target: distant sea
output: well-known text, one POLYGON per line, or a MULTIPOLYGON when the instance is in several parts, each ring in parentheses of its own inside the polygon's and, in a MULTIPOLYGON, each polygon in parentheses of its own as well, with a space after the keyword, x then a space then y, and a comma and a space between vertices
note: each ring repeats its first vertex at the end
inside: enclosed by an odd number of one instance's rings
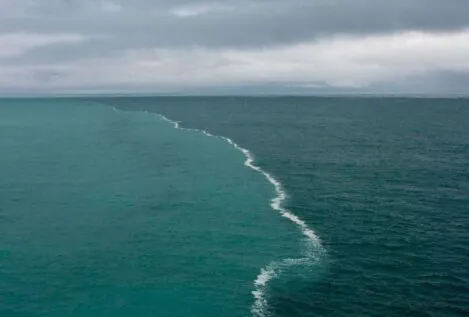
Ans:
POLYGON ((256 97, 105 97, 101 98, 0 99, 0 317, 189 316, 258 317, 353 316, 469 316, 469 99, 380 98, 256 97))

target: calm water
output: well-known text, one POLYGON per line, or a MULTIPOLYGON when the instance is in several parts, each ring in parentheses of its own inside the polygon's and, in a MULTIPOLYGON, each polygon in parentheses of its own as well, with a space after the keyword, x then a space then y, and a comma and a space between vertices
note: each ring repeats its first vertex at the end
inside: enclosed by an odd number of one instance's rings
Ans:
POLYGON ((347 316, 466 316, 469 312, 469 113, 469 100, 357 98, 113 98, 94 100, 0 100, 0 312, 0 316, 347 316), (244 166, 245 155, 222 138, 210 137, 198 131, 178 129, 152 112, 162 114, 186 127, 199 129, 230 138, 255 156, 256 164, 280 181, 288 196, 283 206, 306 222, 304 228, 272 209, 269 202, 279 194, 263 174, 244 166), (313 243, 304 235, 304 229, 313 229, 321 243, 313 243))

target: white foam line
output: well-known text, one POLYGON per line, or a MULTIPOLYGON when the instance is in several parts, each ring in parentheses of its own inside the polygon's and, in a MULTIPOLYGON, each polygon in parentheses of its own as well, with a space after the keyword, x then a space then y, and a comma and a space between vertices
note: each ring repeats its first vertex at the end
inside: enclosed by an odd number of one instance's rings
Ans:
MULTIPOLYGON (((172 124, 177 129, 198 132, 210 137, 221 138, 245 155, 246 159, 244 165, 261 174, 274 186, 276 195, 270 202, 271 208, 280 213, 280 215, 288 219, 297 225, 306 239, 308 245, 304 258, 296 259, 286 259, 279 261, 274 261, 262 269, 254 282, 255 289, 252 293, 255 300, 252 307, 251 312, 253 316, 262 317, 266 317, 269 315, 268 308, 268 301, 266 297, 266 289, 269 281, 278 276, 285 267, 318 263, 320 254, 325 253, 320 240, 313 230, 310 229, 305 222, 288 210, 282 207, 283 202, 285 201, 287 196, 280 182, 270 174, 254 163, 254 157, 250 151, 240 146, 231 139, 227 137, 214 135, 202 129, 188 128, 181 127, 180 122, 170 119, 162 114, 143 111, 149 114, 153 114, 172 124)), ((118 111, 114 106, 113 111, 118 111)))

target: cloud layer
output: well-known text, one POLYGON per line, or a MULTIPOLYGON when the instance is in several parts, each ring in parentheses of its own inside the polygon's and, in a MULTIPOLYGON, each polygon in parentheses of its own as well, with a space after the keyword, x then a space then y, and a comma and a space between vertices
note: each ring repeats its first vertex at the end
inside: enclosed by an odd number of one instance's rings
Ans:
POLYGON ((376 89, 391 92, 420 92, 453 93, 456 86, 464 94, 469 75, 469 1, 464 0, 398 0, 394 1, 374 0, 290 0, 225 0, 219 1, 164 0, 160 1, 142 0, 127 1, 106 0, 0 0, 0 92, 67 92, 94 91, 117 92, 121 91, 178 92, 243 87, 268 87, 299 88, 304 92, 312 91, 352 89, 358 91, 372 91, 376 89))

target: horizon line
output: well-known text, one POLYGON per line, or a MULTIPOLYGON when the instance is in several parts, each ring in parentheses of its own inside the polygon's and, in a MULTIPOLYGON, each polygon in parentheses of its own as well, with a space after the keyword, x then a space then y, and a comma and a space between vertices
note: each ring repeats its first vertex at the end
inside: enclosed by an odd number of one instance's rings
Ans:
POLYGON ((223 97, 227 98, 234 97, 259 98, 285 98, 289 97, 332 98, 404 98, 427 99, 464 99, 469 98, 469 93, 465 94, 438 94, 416 93, 331 93, 313 94, 285 93, 277 94, 273 93, 229 94, 204 94, 164 93, 160 94, 156 93, 34 93, 30 94, 0 94, 0 99, 32 99, 30 98, 47 99, 76 98, 192 98, 198 97, 201 98, 211 98, 223 97))

